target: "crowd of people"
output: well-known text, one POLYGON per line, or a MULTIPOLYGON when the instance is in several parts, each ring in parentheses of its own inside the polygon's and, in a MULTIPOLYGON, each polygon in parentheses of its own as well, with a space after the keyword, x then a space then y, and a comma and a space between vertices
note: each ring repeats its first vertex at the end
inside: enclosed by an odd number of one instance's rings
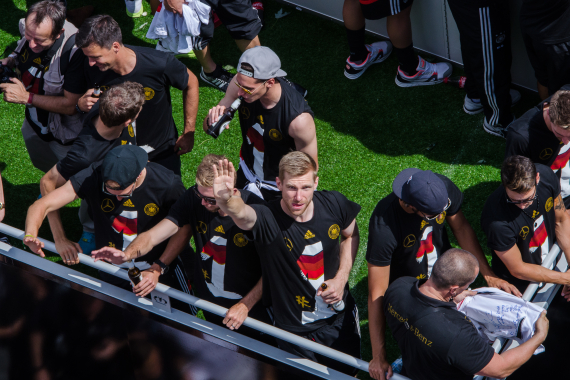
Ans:
MULTIPOLYGON (((135 286, 101 271, 101 279, 146 297, 160 282, 228 308, 225 318, 203 311, 207 320, 351 375, 357 374, 354 368, 241 325, 248 316, 359 358, 361 345, 359 313, 347 282, 360 245, 360 233, 356 220, 361 205, 336 191, 317 190, 319 164, 314 114, 305 99, 305 88, 288 80, 277 55, 258 40, 261 23, 249 0, 203 1, 211 7, 210 21, 193 41, 193 48, 202 67, 199 78, 226 93, 201 124, 206 132, 240 98, 238 114, 242 138, 239 167, 215 152, 206 155, 196 169, 195 185, 186 190, 181 179, 181 156, 193 150, 199 100, 198 77, 159 42, 156 49, 123 44, 121 26, 109 15, 95 15, 75 26, 67 20, 65 3, 55 0, 44 0, 31 5, 20 25, 22 37, 13 53, 1 62, 19 75, 0 86, 5 102, 26 104, 22 133, 32 164, 45 173, 40 182, 41 197, 28 209, 24 242, 35 253, 45 256, 37 232, 47 216, 58 252, 67 266, 79 263, 78 251, 127 269, 132 261, 142 272, 142 281, 135 286), (212 60, 208 45, 213 33, 213 10, 221 18, 242 52, 234 76, 212 60), (81 198, 79 215, 84 231, 79 243, 68 240, 58 209, 81 198), (183 133, 179 136, 172 114, 172 101, 184 105, 183 133), (182 90, 182 100, 171 98, 170 87, 182 90)), ((402 352, 403 373, 413 379, 470 379, 476 374, 502 379, 524 364, 546 337, 549 325, 544 312, 536 322, 534 337, 506 353, 497 354, 455 305, 476 293, 467 289, 480 272, 488 286, 520 297, 530 281, 563 284, 562 297, 570 301, 570 275, 542 267, 541 262, 556 243, 570 262, 570 167, 570 119, 569 56, 565 54, 570 28, 563 18, 570 10, 570 0, 550 0, 537 11, 533 2, 525 0, 521 17, 525 41, 539 84, 540 104, 515 120, 509 108, 521 98, 510 86, 510 28, 507 3, 483 0, 467 3, 453 0, 448 2, 459 27, 467 83, 464 110, 470 114, 484 112, 484 130, 506 139, 506 154, 501 169, 501 186, 488 197, 480 220, 493 256, 490 267, 476 235, 462 211, 464 195, 448 177, 428 170, 405 168, 393 179, 392 192, 378 203, 370 219, 366 257, 368 264, 368 315, 372 355, 369 374, 376 379, 391 378, 393 371, 386 354, 386 329, 388 325, 402 352), (445 224, 451 229, 461 249, 451 247, 445 224)), ((345 0, 343 13, 350 51, 344 74, 349 79, 359 78, 371 64, 383 62, 393 50, 399 61, 396 85, 406 87, 440 84, 452 71, 450 63, 429 63, 413 51, 410 12, 413 1, 345 0), (364 44, 365 21, 386 18, 391 41, 364 44)), ((164 11, 182 15, 183 0, 164 0, 164 11)), ((129 16, 142 12, 136 1, 126 1, 129 16)), ((181 304, 176 306, 195 315, 197 309, 181 304)), ((0 219, 5 201, 0 198, 0 219)))

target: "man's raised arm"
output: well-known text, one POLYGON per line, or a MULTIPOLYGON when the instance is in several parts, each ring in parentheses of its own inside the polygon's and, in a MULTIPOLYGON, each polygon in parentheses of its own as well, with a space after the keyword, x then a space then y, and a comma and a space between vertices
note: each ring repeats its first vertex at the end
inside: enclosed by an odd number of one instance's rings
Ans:
POLYGON ((231 217, 238 227, 244 230, 252 230, 257 220, 257 216, 254 209, 246 204, 242 199, 238 190, 234 188, 236 172, 233 164, 226 159, 219 161, 219 164, 213 166, 215 180, 214 181, 213 188, 216 203, 222 211, 231 217))

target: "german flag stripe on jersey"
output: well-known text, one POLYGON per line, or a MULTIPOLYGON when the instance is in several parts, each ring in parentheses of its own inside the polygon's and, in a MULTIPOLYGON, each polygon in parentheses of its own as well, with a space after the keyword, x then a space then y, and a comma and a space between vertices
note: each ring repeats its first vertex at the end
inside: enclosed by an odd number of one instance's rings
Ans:
POLYGON ((424 232, 424 237, 427 231, 427 236, 423 239, 421 240, 419 249, 418 250, 416 256, 416 260, 420 263, 423 259, 424 255, 431 254, 434 250, 434 246, 432 240, 433 234, 432 227, 428 227, 424 232), (428 231, 429 228, 429 233, 428 231))
POLYGON ((551 169, 556 172, 556 171, 565 167, 566 167, 570 159, 570 149, 568 149, 564 152, 560 152, 559 154, 551 165, 551 169))
POLYGON ((123 233, 125 235, 131 236, 137 234, 137 212, 123 211, 120 215, 116 216, 113 221, 112 226, 115 231, 119 233, 123 233), (134 213, 134 215, 130 214, 134 213))
POLYGON ((247 136, 252 144, 253 144, 255 149, 260 152, 262 153, 264 152, 263 131, 260 126, 257 124, 252 127, 249 128, 247 132, 247 136))
POLYGON ((539 224, 534 232, 534 234, 529 243, 529 249, 541 247, 545 242, 548 236, 544 221, 543 223, 541 220, 539 224))
POLYGON ((301 270, 307 277, 310 280, 315 280, 320 278, 324 276, 324 255, 321 241, 312 245, 306 246, 302 254, 297 261, 297 263, 301 270))
POLYGON ((218 236, 214 236, 211 240, 207 242, 202 251, 205 254, 213 258, 215 262, 221 265, 225 265, 226 257, 226 244, 227 240, 223 238, 218 236))

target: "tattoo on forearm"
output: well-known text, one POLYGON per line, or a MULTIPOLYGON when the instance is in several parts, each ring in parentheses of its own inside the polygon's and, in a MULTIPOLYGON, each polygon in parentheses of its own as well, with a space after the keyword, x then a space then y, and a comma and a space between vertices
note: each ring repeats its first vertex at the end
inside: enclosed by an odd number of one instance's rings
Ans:
POLYGON ((555 210, 566 211, 566 209, 562 198, 560 194, 556 199, 555 202, 555 210))

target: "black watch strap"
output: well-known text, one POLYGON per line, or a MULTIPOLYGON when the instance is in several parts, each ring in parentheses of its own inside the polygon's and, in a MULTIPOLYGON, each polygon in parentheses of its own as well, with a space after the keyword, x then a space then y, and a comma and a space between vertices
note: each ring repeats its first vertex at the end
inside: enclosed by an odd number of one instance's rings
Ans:
POLYGON ((169 266, 164 263, 160 260, 157 260, 153 263, 156 264, 161 268, 161 275, 163 275, 168 272, 169 268, 169 266))
POLYGON ((84 114, 87 112, 82 111, 79 107, 77 103, 75 107, 78 112, 82 114, 84 114))

